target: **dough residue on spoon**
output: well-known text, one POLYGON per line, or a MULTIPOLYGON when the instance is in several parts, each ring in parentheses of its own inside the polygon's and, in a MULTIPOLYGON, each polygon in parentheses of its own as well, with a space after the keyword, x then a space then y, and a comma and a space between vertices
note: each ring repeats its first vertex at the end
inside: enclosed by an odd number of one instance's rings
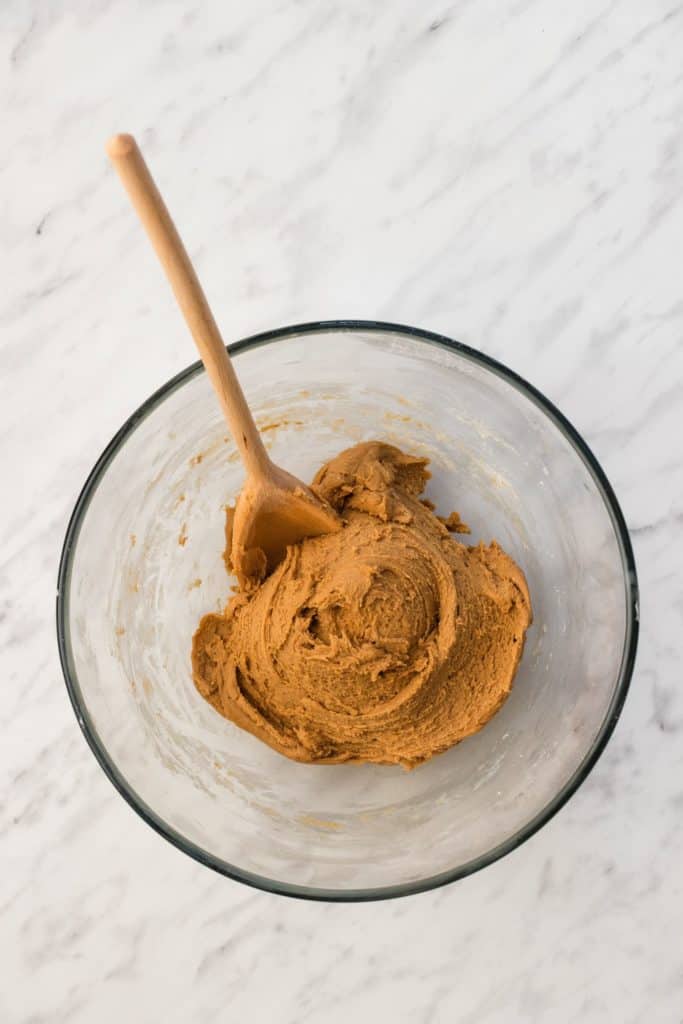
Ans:
POLYGON ((289 758, 308 763, 371 762, 414 767, 479 730, 503 704, 511 688, 532 614, 524 573, 496 543, 467 547, 449 533, 468 529, 455 514, 441 521, 420 497, 428 478, 427 461, 380 442, 369 442, 347 449, 320 469, 312 488, 335 508, 344 522, 341 530, 292 545, 280 565, 256 586, 234 595, 223 613, 204 616, 194 637, 192 656, 194 681, 200 693, 222 714, 289 758))

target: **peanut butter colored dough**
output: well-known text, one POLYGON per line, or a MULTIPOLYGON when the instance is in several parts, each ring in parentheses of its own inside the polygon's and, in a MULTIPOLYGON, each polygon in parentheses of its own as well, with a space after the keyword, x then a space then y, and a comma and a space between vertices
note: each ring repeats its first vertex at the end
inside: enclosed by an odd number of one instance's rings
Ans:
POLYGON ((224 613, 204 616, 193 639, 193 675, 198 690, 219 712, 289 758, 309 763, 372 762, 414 767, 478 731, 502 705, 510 691, 532 615, 524 573, 496 543, 468 547, 451 537, 448 527, 466 528, 456 516, 443 523, 419 497, 428 478, 427 460, 408 455, 387 444, 372 441, 347 449, 320 469, 312 485, 343 516, 343 530, 290 546, 284 561, 268 578, 231 598, 224 613))

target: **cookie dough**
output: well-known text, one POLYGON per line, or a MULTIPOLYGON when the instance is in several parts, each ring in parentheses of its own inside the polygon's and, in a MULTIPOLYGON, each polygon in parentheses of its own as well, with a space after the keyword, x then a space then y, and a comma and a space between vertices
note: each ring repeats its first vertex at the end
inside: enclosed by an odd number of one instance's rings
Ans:
POLYGON ((349 448, 320 469, 312 487, 337 510, 345 522, 342 530, 289 547, 285 560, 258 586, 234 595, 223 613, 204 616, 193 639, 193 678, 200 693, 222 714, 290 759, 309 763, 370 762, 414 767, 478 731, 501 706, 509 694, 532 616, 524 573, 496 542, 467 547, 448 532, 468 530, 456 514, 439 521, 429 500, 419 500, 428 478, 427 461, 377 441, 349 448))

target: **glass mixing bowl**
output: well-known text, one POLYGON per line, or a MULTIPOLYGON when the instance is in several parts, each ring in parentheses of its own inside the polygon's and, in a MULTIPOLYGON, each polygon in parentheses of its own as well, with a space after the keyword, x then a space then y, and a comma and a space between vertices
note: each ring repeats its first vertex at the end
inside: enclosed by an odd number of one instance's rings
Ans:
POLYGON ((513 849, 549 820, 588 775, 615 726, 632 674, 637 638, 637 582, 629 537, 613 491, 588 447, 552 404, 515 374, 474 350, 425 331, 379 323, 326 322, 276 330, 230 346, 241 381, 273 458, 302 479, 310 479, 323 461, 361 439, 381 439, 430 458, 433 477, 426 492, 442 514, 456 509, 473 529, 471 543, 494 538, 524 567, 535 614, 511 697, 481 732, 413 771, 374 765, 309 766, 288 761, 220 716, 198 694, 191 679, 190 641, 202 613, 223 608, 232 586, 223 564, 224 506, 238 495, 244 474, 206 376, 197 363, 166 384, 128 420, 99 459, 80 496, 67 531, 59 573, 57 619, 60 654, 70 698, 89 745, 116 788, 151 826, 191 856, 226 875, 270 891, 313 898, 348 900, 389 897, 425 890, 471 873, 513 849))

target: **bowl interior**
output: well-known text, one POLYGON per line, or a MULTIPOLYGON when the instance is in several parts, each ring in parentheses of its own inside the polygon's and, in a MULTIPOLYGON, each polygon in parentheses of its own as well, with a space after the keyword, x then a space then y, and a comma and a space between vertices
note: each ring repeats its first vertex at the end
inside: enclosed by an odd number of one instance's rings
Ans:
POLYGON ((100 462, 82 498, 67 546, 62 597, 65 665, 77 711, 101 760, 131 801, 158 827, 193 854, 223 870, 283 891, 358 894, 378 889, 399 892, 472 869, 529 833, 575 781, 605 732, 619 698, 632 623, 622 538, 599 478, 556 420, 528 391, 469 352, 399 330, 324 327, 243 346, 235 355, 236 367, 274 459, 307 480, 326 459, 359 440, 380 438, 431 458, 433 477, 426 492, 443 514, 456 509, 472 529, 471 543, 496 538, 527 574, 535 617, 511 697, 482 732, 412 772, 381 766, 302 766, 284 759, 219 716, 196 692, 190 675, 190 640, 202 613, 223 607, 232 587, 222 562, 224 505, 236 497, 243 479, 242 467, 203 372, 188 373, 128 425, 100 462))

